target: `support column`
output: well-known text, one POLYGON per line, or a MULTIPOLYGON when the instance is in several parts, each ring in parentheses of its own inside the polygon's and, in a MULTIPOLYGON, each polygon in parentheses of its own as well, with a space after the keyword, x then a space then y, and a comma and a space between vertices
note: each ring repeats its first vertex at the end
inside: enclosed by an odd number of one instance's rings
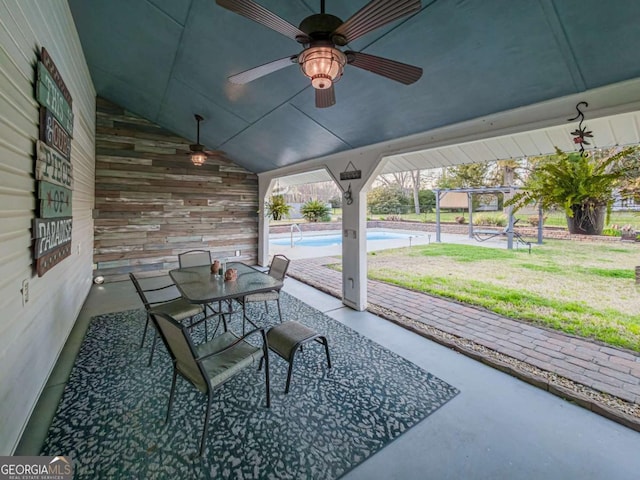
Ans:
POLYGON ((367 224, 366 219, 367 197, 366 192, 382 167, 379 154, 374 151, 369 151, 364 154, 355 156, 350 152, 346 152, 345 157, 327 163, 326 168, 339 186, 343 193, 342 212, 342 279, 343 283, 342 292, 343 296, 342 303, 360 312, 367 308, 367 268, 366 235, 367 224), (341 173, 348 170, 359 170, 360 174, 355 178, 341 180, 341 173), (351 198, 351 203, 347 202, 347 197, 351 198))
POLYGON ((441 193, 439 189, 435 190, 436 194, 436 242, 439 243, 441 242, 441 234, 440 211, 440 207, 441 193))
POLYGON ((511 250, 513 249, 514 229, 513 207, 509 205, 508 209, 508 213, 507 240, 507 249, 511 250))
POLYGON ((272 191, 273 181, 271 179, 259 176, 258 179, 258 200, 259 204, 258 215, 258 259, 257 261, 260 266, 267 266, 269 262, 268 246, 269 236, 269 219, 266 215, 265 206, 265 201, 272 191))
POLYGON ((470 239, 474 239, 473 228, 473 203, 472 194, 471 192, 467 192, 468 208, 468 235, 470 239))
POLYGON ((359 311, 365 310, 367 306, 367 265, 366 242, 366 193, 360 189, 351 192, 353 201, 349 206, 343 199, 342 236, 342 245, 343 303, 352 308, 359 311))
POLYGON ((544 219, 543 211, 541 206, 539 204, 538 209, 538 218, 537 239, 537 243, 541 245, 543 244, 544 219))

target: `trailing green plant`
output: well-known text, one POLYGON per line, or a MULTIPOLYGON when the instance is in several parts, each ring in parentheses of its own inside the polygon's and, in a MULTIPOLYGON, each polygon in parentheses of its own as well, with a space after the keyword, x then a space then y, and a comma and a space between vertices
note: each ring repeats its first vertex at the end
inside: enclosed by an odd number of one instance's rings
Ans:
MULTIPOLYGON (((628 157, 636 148, 627 148, 614 155, 600 159, 593 156, 583 156, 577 152, 565 153, 556 147, 556 154, 539 161, 534 167, 523 188, 504 204, 507 206, 512 205, 517 209, 533 203, 539 203, 544 211, 557 207, 562 209, 566 215, 571 233, 600 234, 604 226, 604 213, 609 217, 614 199, 614 191, 627 180, 630 169, 637 169, 637 165, 630 165, 628 157)), ((637 164, 637 160, 633 156, 632 161, 637 164)))
POLYGON ((326 221, 330 220, 330 207, 326 204, 317 200, 310 200, 301 207, 300 212, 305 219, 310 222, 326 221))
POLYGON ((275 221, 280 220, 284 218, 288 218, 292 209, 292 207, 286 203, 284 195, 272 195, 270 201, 266 202, 265 207, 266 211, 266 215, 271 218, 275 221))

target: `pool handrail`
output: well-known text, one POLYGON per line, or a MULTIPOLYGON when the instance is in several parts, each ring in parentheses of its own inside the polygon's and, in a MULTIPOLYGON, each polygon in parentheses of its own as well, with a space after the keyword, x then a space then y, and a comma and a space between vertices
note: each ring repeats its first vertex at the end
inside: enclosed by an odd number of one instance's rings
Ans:
POLYGON ((295 241, 299 241, 303 239, 303 235, 301 229, 297 223, 293 223, 290 228, 291 242, 291 247, 292 249, 295 245, 295 241), (297 228, 298 231, 300 235, 299 239, 298 239, 294 241, 293 235, 294 227, 297 228))

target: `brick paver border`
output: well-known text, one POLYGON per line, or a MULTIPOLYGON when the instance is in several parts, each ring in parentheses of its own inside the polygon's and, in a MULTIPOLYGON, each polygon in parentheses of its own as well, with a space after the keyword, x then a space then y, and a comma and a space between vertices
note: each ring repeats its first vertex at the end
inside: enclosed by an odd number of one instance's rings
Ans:
MULTIPOLYGON (((368 280, 368 310, 405 328, 518 378, 635 430, 640 432, 640 418, 623 412, 587 395, 563 386, 560 382, 531 372, 531 368, 518 368, 517 362, 505 361, 503 356, 512 358, 536 368, 635 405, 640 404, 640 356, 634 352, 606 346, 584 339, 541 328, 498 315, 487 310, 377 281, 368 280)), ((341 262, 332 256, 312 259, 294 260, 289 270, 290 276, 341 299, 341 273, 325 266, 341 262)))

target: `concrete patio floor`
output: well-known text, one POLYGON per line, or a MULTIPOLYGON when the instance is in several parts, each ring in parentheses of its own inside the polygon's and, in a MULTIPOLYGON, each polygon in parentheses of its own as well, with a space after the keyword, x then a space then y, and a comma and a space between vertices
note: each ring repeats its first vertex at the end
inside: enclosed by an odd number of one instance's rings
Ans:
MULTIPOLYGON (((433 414, 346 475, 345 479, 553 479, 636 479, 640 470, 640 434, 632 430, 427 339, 368 312, 356 312, 344 306, 339 300, 288 277, 285 283, 285 291, 411 361, 461 390, 459 395, 433 414)), ((92 287, 74 330, 27 429, 16 454, 38 454, 90 317, 98 314, 142 307, 129 281, 92 287)))

